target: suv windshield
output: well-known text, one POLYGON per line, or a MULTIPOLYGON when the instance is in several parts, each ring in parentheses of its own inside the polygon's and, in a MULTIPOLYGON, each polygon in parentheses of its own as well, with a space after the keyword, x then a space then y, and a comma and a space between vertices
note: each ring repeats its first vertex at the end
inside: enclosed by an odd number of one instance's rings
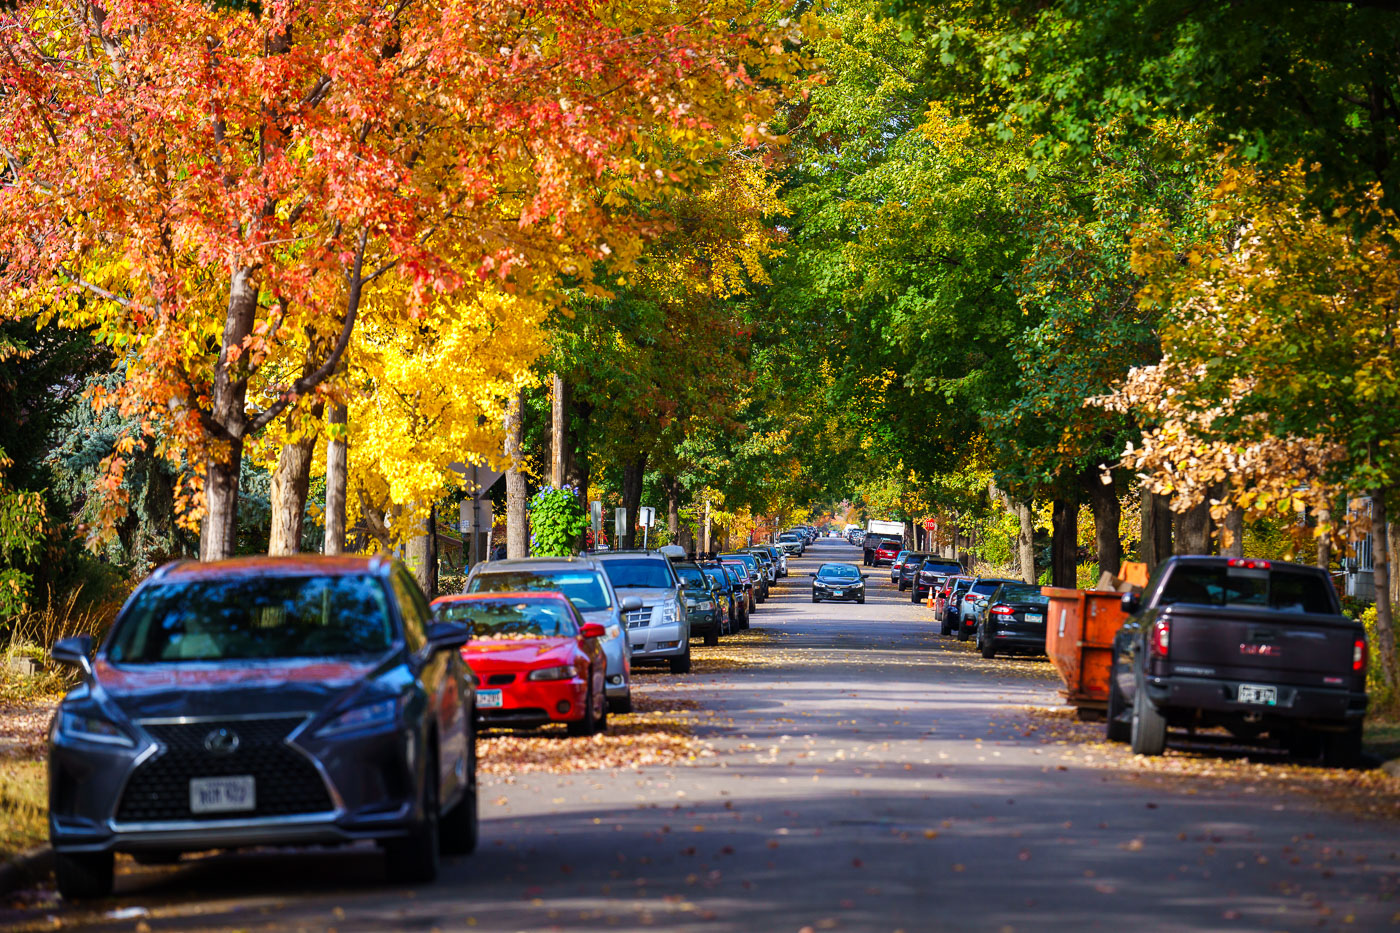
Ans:
POLYGON ((603 566, 615 589, 628 588, 666 589, 675 586, 665 558, 637 557, 639 558, 615 558, 604 561, 603 566))
POLYGON ((541 591, 560 592, 570 599, 580 611, 587 612, 609 609, 611 604, 607 589, 598 571, 586 570, 510 570, 481 573, 469 582, 468 592, 536 592, 541 591))
POLYGON ((555 601, 513 601, 473 600, 448 602, 437 607, 442 618, 468 625, 474 639, 494 639, 557 637, 576 637, 578 633, 577 625, 565 606, 555 601))
POLYGON ((1284 569, 1251 569, 1212 565, 1183 564, 1174 568, 1156 602, 1162 606, 1179 602, 1215 606, 1264 607, 1276 610, 1304 613, 1329 614, 1335 612, 1330 585, 1319 575, 1284 569))
POLYGON ((142 590, 115 634, 107 654, 110 662, 135 664, 169 662, 362 656, 383 653, 393 644, 395 629, 382 583, 371 576, 273 576, 241 577, 152 585, 142 590))

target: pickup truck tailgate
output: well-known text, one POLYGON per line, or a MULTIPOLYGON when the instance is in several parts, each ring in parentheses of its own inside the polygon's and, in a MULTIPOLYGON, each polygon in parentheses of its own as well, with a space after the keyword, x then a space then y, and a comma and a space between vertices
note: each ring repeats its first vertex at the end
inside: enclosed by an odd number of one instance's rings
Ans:
POLYGON ((1343 677, 1353 673, 1353 653, 1356 640, 1363 637, 1360 625, 1331 615, 1287 614, 1222 607, 1208 607, 1178 604, 1164 609, 1158 619, 1170 620, 1170 641, 1167 662, 1173 670, 1209 668, 1218 676, 1240 676, 1287 684, 1319 684, 1322 676, 1343 677))

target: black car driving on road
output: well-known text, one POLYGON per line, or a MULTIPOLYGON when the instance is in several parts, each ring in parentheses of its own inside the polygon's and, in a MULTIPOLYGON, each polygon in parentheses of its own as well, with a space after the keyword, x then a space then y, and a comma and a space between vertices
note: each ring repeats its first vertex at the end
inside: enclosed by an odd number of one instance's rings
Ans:
POLYGON ((470 852, 477 841, 477 798, 473 686, 460 652, 470 632, 460 623, 434 620, 426 599, 402 564, 380 558, 298 556, 165 565, 136 588, 93 658, 87 635, 57 642, 52 658, 80 669, 83 681, 60 702, 49 734, 50 832, 58 890, 66 898, 101 897, 112 891, 115 852, 168 862, 189 851, 286 845, 336 845, 372 839, 384 848, 391 878, 427 882, 437 874, 439 850, 470 852))
POLYGON ((851 601, 863 604, 865 600, 865 580, 869 577, 861 573, 860 568, 852 563, 827 563, 811 574, 813 578, 812 602, 817 603, 825 600, 842 601, 851 601))

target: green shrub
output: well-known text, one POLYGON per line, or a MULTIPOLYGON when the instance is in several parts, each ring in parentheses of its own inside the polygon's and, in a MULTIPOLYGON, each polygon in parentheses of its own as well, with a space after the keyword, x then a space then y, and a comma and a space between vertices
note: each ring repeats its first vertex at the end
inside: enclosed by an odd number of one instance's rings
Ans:
POLYGON ((1377 648, 1376 625, 1376 608, 1373 603, 1362 612, 1360 618, 1366 629, 1368 648, 1367 690, 1370 695, 1370 706, 1373 711, 1394 712, 1400 697, 1396 695, 1396 691, 1388 686, 1384 676, 1380 654, 1377 648))
POLYGON ((532 534, 531 553, 537 556, 569 556, 576 553, 576 543, 588 528, 588 520, 575 487, 566 485, 558 488, 551 486, 542 487, 529 502, 532 534))

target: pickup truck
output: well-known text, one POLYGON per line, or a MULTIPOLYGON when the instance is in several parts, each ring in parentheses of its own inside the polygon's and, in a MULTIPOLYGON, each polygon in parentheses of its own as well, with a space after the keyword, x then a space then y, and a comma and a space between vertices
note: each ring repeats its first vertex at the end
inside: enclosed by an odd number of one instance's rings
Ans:
POLYGON ((1168 726, 1191 729, 1222 726, 1239 739, 1252 742, 1266 733, 1299 757, 1321 757, 1328 765, 1349 766, 1360 756, 1362 727, 1368 701, 1366 690, 1367 644, 1363 625, 1343 615, 1329 576, 1317 567, 1254 559, 1213 557, 1172 557, 1156 568, 1141 595, 1124 594, 1122 607, 1129 616, 1115 637, 1110 666, 1107 735, 1111 741, 1129 741, 1136 754, 1159 755, 1165 750, 1168 726))

